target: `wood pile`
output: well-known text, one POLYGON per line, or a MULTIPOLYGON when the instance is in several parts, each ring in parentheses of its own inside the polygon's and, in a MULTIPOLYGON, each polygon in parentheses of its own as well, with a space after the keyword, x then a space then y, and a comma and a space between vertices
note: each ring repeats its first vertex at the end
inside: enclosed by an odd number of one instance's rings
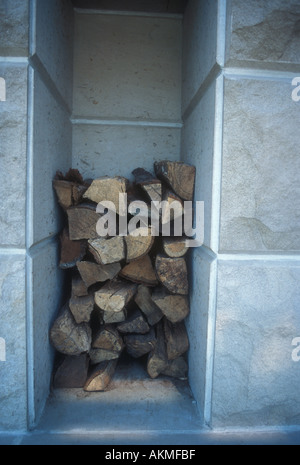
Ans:
MULTIPOLYGON (((163 161, 154 163, 154 175, 139 167, 133 171, 134 181, 130 183, 126 178, 105 176, 94 180, 84 181, 78 170, 70 169, 66 175, 58 172, 52 182, 58 201, 64 212, 65 226, 60 237, 60 268, 64 269, 70 278, 70 288, 68 300, 61 309, 50 330, 50 340, 58 355, 53 375, 53 385, 57 388, 82 388, 86 391, 101 391, 107 388, 115 372, 118 362, 125 352, 135 359, 141 357, 148 375, 153 378, 163 375, 185 379, 188 371, 186 354, 190 347, 184 321, 189 313, 189 287, 186 261, 188 252, 184 237, 173 236, 165 237, 160 233, 155 236, 151 234, 151 215, 149 221, 147 235, 120 234, 120 230, 114 235, 98 236, 97 223, 106 214, 97 210, 98 202, 111 201, 116 207, 116 217, 123 215, 119 194, 127 194, 127 210, 125 218, 128 223, 136 213, 130 210, 130 202, 141 199, 150 210, 152 202, 171 201, 175 199, 182 203, 193 198, 195 175, 195 167, 179 162, 163 161)), ((160 212, 160 227, 165 220, 160 212)), ((175 209, 170 224, 175 220, 175 209)))

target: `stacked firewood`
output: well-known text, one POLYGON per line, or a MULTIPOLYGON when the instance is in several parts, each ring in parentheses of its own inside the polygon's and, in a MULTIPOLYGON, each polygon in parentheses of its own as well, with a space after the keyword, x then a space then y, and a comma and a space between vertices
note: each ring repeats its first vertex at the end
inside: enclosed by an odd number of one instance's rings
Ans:
MULTIPOLYGON (((130 207, 131 201, 142 200, 150 209, 154 202, 178 200, 182 205, 185 200, 192 200, 194 191, 195 167, 179 162, 163 161, 154 163, 155 175, 139 168, 133 171, 134 183, 124 178, 103 176, 97 179, 84 181, 78 170, 72 169, 65 175, 58 171, 52 184, 64 213, 65 225, 60 238, 60 268, 66 270, 70 279, 70 287, 67 301, 61 309, 50 330, 50 340, 58 355, 53 375, 53 383, 56 388, 82 388, 87 391, 101 391, 106 389, 112 378, 118 362, 125 352, 134 358, 140 357, 150 378, 164 375, 185 379, 188 371, 187 354, 189 343, 184 321, 189 313, 189 287, 186 261, 188 249, 185 237, 172 236, 172 226, 169 237, 162 235, 161 230, 153 235, 151 228, 151 217, 149 213, 148 234, 119 234, 111 235, 108 227, 106 236, 99 236, 98 222, 109 210, 98 210, 99 202, 111 201, 116 205, 116 219, 121 215, 119 202, 120 194, 126 193, 127 204, 126 221, 130 221, 136 214, 130 207)), ((159 218, 161 228, 164 219, 161 211, 159 218)), ((175 220, 173 211, 171 223, 175 220)))

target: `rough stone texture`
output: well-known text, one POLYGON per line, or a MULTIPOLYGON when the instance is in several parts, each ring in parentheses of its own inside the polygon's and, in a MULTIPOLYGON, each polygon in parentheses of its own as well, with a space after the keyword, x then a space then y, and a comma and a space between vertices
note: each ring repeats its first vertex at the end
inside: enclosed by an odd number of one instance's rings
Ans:
POLYGON ((1 0, 0 5, 0 27, 1 33, 0 56, 28 56, 28 31, 29 29, 28 24, 29 4, 29 0, 1 0))
POLYGON ((76 125, 73 129, 73 168, 78 168, 85 178, 95 178, 102 174, 110 176, 120 175, 131 179, 131 173, 137 166, 142 166, 148 171, 153 172, 153 165, 154 161, 163 159, 178 160, 180 149, 180 129, 156 127, 105 126, 83 125, 76 125), (120 163, 121 159, 127 161, 124 163, 120 163))
POLYGON ((36 17, 36 53, 56 87, 71 110, 72 104, 72 91, 73 57, 72 47, 73 45, 73 13, 71 0, 43 0, 42 2, 36 1, 37 8, 36 17))
POLYGON ((71 167, 71 157, 72 131, 71 126, 67 112, 59 105, 53 97, 40 77, 38 73, 35 73, 34 86, 35 95, 34 114, 34 144, 33 148, 34 152, 33 173, 33 208, 34 212, 33 227, 33 244, 44 238, 55 234, 61 227, 60 217, 61 209, 58 207, 57 198, 53 189, 52 181, 58 169, 64 173, 71 167))
POLYGON ((298 138, 299 104, 293 101, 291 97, 292 87, 290 82, 251 80, 225 80, 225 99, 222 191, 220 250, 251 251, 292 251, 300 249, 300 225, 299 182, 300 163, 298 138))
POLYGON ((119 118, 149 120, 180 120, 181 70, 181 19, 165 19, 148 17, 77 14, 75 24, 74 71, 74 102, 73 113, 82 117, 102 117, 112 119, 119 118))
POLYGON ((0 210, 0 220, 1 224, 0 235, 0 243, 4 245, 17 246, 23 246, 25 242, 25 194, 26 172, 26 134, 27 126, 26 122, 27 114, 27 66, 0 63, 0 76, 4 78, 6 82, 6 101, 0 102, 0 121, 1 139, 0 152, 1 174, 0 193, 1 197, 0 210))
POLYGON ((235 426, 299 424, 300 418, 300 396, 299 389, 300 377, 299 362, 292 361, 292 339, 300 335, 299 293, 300 261, 288 262, 243 261, 245 262, 235 262, 219 263, 218 277, 217 312, 212 407, 212 426, 235 426))
POLYGON ((245 2, 238 0, 232 0, 232 21, 231 28, 232 30, 230 44, 228 47, 227 61, 229 65, 238 66, 272 67, 285 70, 289 69, 293 70, 300 69, 300 5, 298 0, 288 0, 262 1, 252 0, 245 2))
POLYGON ((212 1, 208 2, 205 0, 189 0, 184 17, 183 26, 183 52, 182 89, 182 108, 184 112, 201 85, 217 61, 217 35, 218 1, 212 1))
POLYGON ((25 303, 25 256, 10 256, 1 254, 0 261, 0 337, 4 338, 6 343, 6 361, 0 361, 0 431, 15 430, 26 429, 27 417, 27 395, 26 372, 26 342, 25 303))

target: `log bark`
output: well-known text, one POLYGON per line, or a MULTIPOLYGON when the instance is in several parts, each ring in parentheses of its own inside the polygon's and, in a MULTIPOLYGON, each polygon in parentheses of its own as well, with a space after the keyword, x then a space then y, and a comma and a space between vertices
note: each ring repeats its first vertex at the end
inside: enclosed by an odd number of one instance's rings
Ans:
POLYGON ((189 343, 187 333, 184 322, 180 322, 175 324, 173 324, 166 319, 164 319, 164 329, 166 344, 167 352, 167 356, 168 360, 173 360, 179 357, 185 353, 189 348, 189 343))
POLYGON ((82 260, 86 253, 87 246, 85 241, 74 241, 69 238, 68 230, 65 228, 60 236, 60 261, 59 266, 61 269, 65 269, 72 268, 76 266, 76 262, 82 260))
POLYGON ((104 201, 108 201, 113 202, 116 211, 119 215, 120 211, 119 198, 119 194, 123 194, 127 192, 128 181, 126 178, 118 176, 114 177, 103 176, 97 179, 93 180, 90 186, 87 190, 83 195, 83 198, 88 199, 94 202, 98 203, 104 201))
POLYGON ((145 256, 139 259, 135 260, 131 262, 127 265, 120 271, 119 276, 134 282, 137 283, 144 283, 150 286, 154 286, 158 284, 155 272, 149 255, 145 255, 145 256))
POLYGON ((53 187, 56 193, 58 202, 61 207, 65 210, 74 205, 73 196, 73 191, 74 183, 68 181, 62 180, 55 180, 54 178, 53 183, 53 187))
POLYGON ((92 345, 93 348, 104 349, 118 352, 122 350, 124 346, 122 338, 119 333, 117 329, 112 325, 105 325, 100 328, 96 333, 93 338, 92 345))
POLYGON ((184 237, 180 238, 174 237, 164 237, 162 242, 163 244, 163 249, 166 255, 171 258, 177 258, 182 257, 186 254, 189 249, 186 245, 186 238, 184 237))
POLYGON ((188 369, 188 365, 185 359, 181 356, 173 360, 168 361, 168 363, 166 367, 162 370, 161 374, 173 377, 184 380, 187 379, 188 369))
POLYGON ((151 378, 155 378, 160 375, 165 368, 167 368, 168 362, 165 343, 163 326, 162 322, 159 322, 156 327, 156 343, 154 348, 149 354, 147 364, 147 372, 151 378))
POLYGON ((163 316, 163 314, 160 309, 156 306, 151 297, 151 291, 147 286, 143 285, 139 285, 137 292, 134 298, 135 302, 147 318, 148 323, 152 326, 159 322, 163 316))
POLYGON ((97 238, 98 236, 96 229, 97 223, 100 217, 100 214, 96 212, 96 207, 92 205, 82 203, 77 206, 74 206, 67 209, 68 222, 69 236, 70 240, 79 240, 97 238))
POLYGON ((103 282, 110 280, 115 278, 121 269, 120 263, 116 263, 107 265, 102 265, 87 261, 81 261, 76 264, 81 277, 87 288, 96 283, 103 282))
POLYGON ((193 200, 194 187, 195 179, 195 174, 196 170, 194 166, 189 165, 182 162, 164 161, 155 162, 154 167, 155 173, 158 178, 166 183, 174 192, 176 194, 184 200, 193 200))
POLYGON ((83 354, 75 356, 63 356, 56 366, 55 371, 53 378, 53 388, 83 388, 86 381, 89 365, 89 359, 87 354, 83 354))
POLYGON ((89 351, 91 344, 91 329, 86 323, 76 324, 75 320, 67 304, 62 309, 60 314, 55 321, 50 330, 50 340, 52 344, 56 349, 59 352, 66 355, 77 355, 89 351))
POLYGON ((109 238, 100 238, 88 240, 88 246, 90 251, 94 257, 97 263, 104 265, 120 262, 121 260, 125 259, 125 250, 124 239, 121 235, 109 238))
POLYGON ((111 360, 109 361, 105 361, 95 365, 89 374, 86 382, 84 386, 84 390, 89 392, 98 391, 103 391, 107 388, 111 381, 115 371, 117 364, 117 360, 111 360))
POLYGON ((76 322, 78 324, 85 322, 88 323, 90 320, 92 312, 94 308, 94 297, 91 293, 91 295, 83 296, 80 297, 72 296, 69 301, 69 307, 76 322))
POLYGON ((183 320, 188 316, 189 312, 189 301, 187 296, 174 294, 170 294, 163 288, 156 288, 152 294, 152 300, 171 323, 175 323, 179 322, 183 320))
POLYGON ((188 285, 187 269, 186 264, 184 257, 176 258, 171 258, 158 254, 156 258, 155 266, 158 279, 170 292, 176 294, 187 295, 189 290, 188 285))
POLYGON ((126 257, 127 262, 129 262, 141 258, 149 253, 154 243, 154 236, 151 235, 151 228, 143 228, 145 235, 143 236, 134 236, 130 234, 125 236, 126 250, 127 250, 126 257))
POLYGON ((148 324, 140 310, 138 308, 133 311, 133 313, 122 323, 118 324, 117 328, 119 332, 124 333, 131 333, 144 334, 148 332, 150 328, 148 324))
POLYGON ((129 334, 124 336, 124 340, 127 352, 134 358, 138 358, 146 354, 154 349, 156 341, 155 333, 153 327, 149 332, 145 334, 129 334))
POLYGON ((137 168, 131 173, 134 175, 136 184, 141 187, 148 197, 150 201, 154 201, 161 202, 162 198, 162 185, 161 181, 156 178, 150 173, 142 168, 137 168))
POLYGON ((113 312, 117 313, 123 310, 126 305, 127 305, 134 295, 137 289, 137 285, 133 283, 118 281, 110 281, 103 286, 99 291, 95 292, 95 302, 99 308, 105 312, 113 312))

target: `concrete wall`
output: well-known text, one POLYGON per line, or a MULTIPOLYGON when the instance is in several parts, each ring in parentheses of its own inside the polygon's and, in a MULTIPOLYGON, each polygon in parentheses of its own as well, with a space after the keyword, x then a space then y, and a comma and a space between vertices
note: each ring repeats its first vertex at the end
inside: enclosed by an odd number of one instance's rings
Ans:
POLYGON ((140 14, 109 14, 85 13, 77 11, 75 17, 73 119, 73 167, 79 169, 85 177, 94 178, 103 175, 122 175, 130 178, 132 169, 141 166, 153 172, 153 161, 161 159, 179 159, 180 147, 181 112, 181 18, 166 16, 161 18, 140 14))
POLYGON ((205 239, 203 248, 194 250, 192 310, 190 321, 192 344, 190 353, 191 385, 205 422, 214 427, 222 427, 299 424, 299 390, 300 372, 297 363, 292 360, 292 340, 300 335, 299 298, 300 257, 299 252, 299 178, 299 145, 297 135, 300 104, 292 100, 292 78, 300 72, 299 45, 300 2, 232 1, 199 2, 191 0, 185 17, 183 87, 183 107, 182 158, 196 164, 198 171, 196 199, 205 201, 205 239), (205 10, 205 24, 201 28, 201 19, 205 10), (196 338, 200 330, 201 339, 196 338))

